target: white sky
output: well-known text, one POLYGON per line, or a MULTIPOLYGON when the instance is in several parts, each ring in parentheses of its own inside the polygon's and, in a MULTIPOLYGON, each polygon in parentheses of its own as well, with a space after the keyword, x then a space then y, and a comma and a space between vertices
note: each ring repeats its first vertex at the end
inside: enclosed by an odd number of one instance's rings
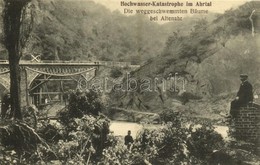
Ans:
MULTIPOLYGON (((226 10, 230 9, 231 8, 235 8, 250 0, 92 0, 98 3, 105 5, 108 9, 112 10, 110 11, 118 10, 122 12, 123 12, 124 8, 127 8, 119 5, 121 1, 130 2, 128 1, 137 2, 150 2, 154 1, 161 2, 181 2, 185 3, 187 1, 195 3, 196 2, 212 2, 212 7, 207 7, 208 10, 212 12, 215 12, 222 13, 226 10)), ((144 7, 142 8, 148 9, 148 7, 144 7)), ((132 7, 131 7, 133 9, 137 9, 132 7)), ((172 10, 172 7, 168 7, 171 8, 172 10)), ((177 7, 176 9, 178 9, 177 7)))
MULTIPOLYGON (((93 1, 96 3, 101 4, 105 6, 110 10, 113 11, 117 10, 126 15, 133 15, 128 13, 123 13, 126 8, 134 11, 133 14, 136 14, 135 10, 137 9, 150 10, 156 9, 169 10, 176 10, 180 9, 185 10, 185 8, 188 12, 188 14, 161 14, 157 17, 166 16, 171 16, 175 17, 179 16, 182 17, 191 16, 195 14, 190 14, 190 9, 204 10, 208 10, 209 13, 225 13, 223 12, 232 8, 236 8, 241 5, 252 0, 72 0, 75 1, 93 1), (121 1, 126 2, 130 2, 128 1, 135 2, 154 2, 152 1, 161 2, 174 2, 172 3, 181 2, 185 4, 186 4, 187 1, 192 2, 195 6, 196 2, 212 2, 212 6, 208 7, 198 7, 192 6, 194 7, 188 7, 185 5, 182 7, 163 7, 165 6, 155 7, 151 6, 147 7, 148 6, 140 7, 132 7, 134 6, 129 7, 125 6, 121 6, 121 1)), ((166 23, 167 21, 156 20, 155 22, 162 24, 162 23, 166 23)), ((146 16, 150 17, 157 16, 156 14, 149 14, 146 16)), ((66 0, 69 1, 73 1, 71 0, 66 0)), ((259 0, 255 0, 253 1, 257 1, 259 0)))

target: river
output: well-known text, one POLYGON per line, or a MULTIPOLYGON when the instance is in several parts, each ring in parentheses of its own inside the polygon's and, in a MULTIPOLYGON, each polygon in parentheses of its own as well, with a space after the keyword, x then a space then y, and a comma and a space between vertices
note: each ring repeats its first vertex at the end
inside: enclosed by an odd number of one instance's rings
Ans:
MULTIPOLYGON (((136 136, 138 133, 138 132, 142 130, 142 128, 156 129, 164 126, 157 124, 142 124, 129 122, 119 121, 112 121, 110 126, 110 130, 112 131, 115 136, 124 136, 126 135, 128 130, 131 130, 131 135, 132 133, 133 138, 136 138, 136 136)), ((215 129, 215 131, 222 135, 222 136, 225 140, 228 136, 228 132, 227 134, 228 128, 227 126, 222 126, 214 125, 215 129)))

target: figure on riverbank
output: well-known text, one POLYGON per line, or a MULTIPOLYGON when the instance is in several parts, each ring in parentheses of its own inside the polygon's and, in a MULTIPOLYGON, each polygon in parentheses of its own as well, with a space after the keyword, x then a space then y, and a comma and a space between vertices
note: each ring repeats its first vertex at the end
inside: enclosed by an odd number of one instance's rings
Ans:
POLYGON ((244 74, 241 74, 240 76, 241 84, 239 90, 235 99, 231 103, 230 114, 232 117, 236 117, 238 113, 238 109, 245 106, 249 103, 253 101, 253 89, 252 85, 248 82, 248 75, 244 74))
POLYGON ((130 149, 132 144, 134 141, 132 135, 131 137, 131 132, 132 131, 128 130, 128 133, 125 137, 125 145, 127 145, 127 148, 130 149))
POLYGON ((146 129, 145 129, 142 135, 141 143, 143 148, 147 148, 145 147, 149 145, 148 133, 148 130, 146 129))

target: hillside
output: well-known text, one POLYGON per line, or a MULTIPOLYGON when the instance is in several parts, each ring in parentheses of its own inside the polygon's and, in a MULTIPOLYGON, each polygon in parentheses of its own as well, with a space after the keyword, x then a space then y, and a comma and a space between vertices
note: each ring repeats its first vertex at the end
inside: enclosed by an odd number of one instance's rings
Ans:
MULTIPOLYGON (((41 55, 41 59, 46 60, 93 60, 105 60, 130 61, 134 64, 140 64, 144 63, 151 58, 160 54, 165 46, 168 36, 182 27, 186 27, 194 22, 194 18, 186 18, 185 21, 178 23, 170 23, 162 25, 149 21, 148 17, 141 15, 126 16, 117 11, 112 12, 106 8, 106 7, 91 1, 45 0, 33 0, 34 8, 34 17, 33 30, 28 45, 24 54, 24 59, 31 59, 27 54, 41 55)), ((2 44, 0 46, 1 59, 7 59, 7 53, 2 44)), ((188 28, 182 31, 184 34, 191 29, 188 28)), ((213 13, 208 17, 214 17, 213 13)), ((1 1, 0 6, 4 6, 1 1)))
POLYGON ((206 116, 205 112, 210 114, 215 113, 219 113, 223 111, 227 112, 229 108, 229 102, 234 96, 240 85, 239 74, 244 73, 248 73, 250 82, 253 84, 255 94, 259 94, 260 82, 259 72, 260 60, 259 47, 260 43, 259 28, 259 12, 253 15, 254 26, 256 30, 253 38, 251 31, 251 24, 248 18, 253 10, 260 10, 260 2, 250 2, 241 6, 237 9, 227 11, 211 21, 205 18, 197 19, 193 25, 190 33, 184 34, 176 32, 167 39, 166 46, 162 53, 150 60, 136 72, 132 74, 132 78, 139 79, 140 83, 144 79, 151 79, 158 78, 161 82, 152 84, 158 90, 151 92, 141 91, 129 92, 127 95, 123 93, 117 93, 116 95, 121 98, 118 104, 125 107, 153 111, 157 111, 165 108, 178 109, 188 109, 190 113, 194 110, 197 115, 206 116), (180 82, 176 85, 177 91, 173 91, 174 85, 169 85, 176 72, 180 82), (169 83, 166 86, 166 90, 164 90, 165 86, 163 80, 169 83), (185 91, 182 90, 184 85, 185 91))
MULTIPOLYGON (((111 12, 105 7, 90 1, 46 0, 34 0, 34 19, 33 30, 23 59, 30 59, 29 54, 40 55, 42 60, 103 60, 130 61, 134 64, 143 64, 140 69, 132 73, 130 77, 136 79, 139 83, 143 80, 152 80, 151 86, 152 91, 148 92, 139 90, 132 92, 110 92, 110 104, 127 108, 151 111, 178 107, 182 109, 197 108, 201 110, 201 106, 194 106, 202 101, 205 109, 228 109, 228 103, 234 96, 239 86, 239 73, 247 73, 255 89, 255 94, 259 93, 259 69, 260 64, 259 47, 260 43, 259 32, 259 12, 255 13, 252 18, 255 26, 255 37, 251 33, 251 23, 248 19, 253 9, 260 10, 259 2, 249 2, 236 9, 232 9, 222 14, 217 15, 212 13, 207 16, 188 17, 178 23, 167 23, 162 25, 149 21, 148 18, 140 15, 126 16, 117 11, 111 12), (176 86, 172 85, 176 72, 179 79, 176 86), (220 105, 211 104, 214 108, 205 105, 210 104, 210 100, 220 105)), ((0 43, 1 59, 7 59, 7 52, 0 43)), ((101 78, 113 70, 109 69, 98 74, 101 78)), ((4 5, 1 0, 0 6, 4 5)))
MULTIPOLYGON (((147 17, 141 16, 125 16, 117 11, 111 12, 103 6, 90 1, 44 0, 34 0, 33 2, 35 10, 33 30, 26 52, 34 54, 40 54, 43 60, 52 60, 56 59, 65 60, 105 60, 128 61, 135 63, 142 63, 150 58, 159 54, 163 48, 167 37, 172 32, 163 30, 160 25, 149 21, 147 17)), ((2 45, 1 46, 1 59, 7 59, 7 54, 2 45)), ((30 58, 25 52, 24 57, 26 59, 30 58)))

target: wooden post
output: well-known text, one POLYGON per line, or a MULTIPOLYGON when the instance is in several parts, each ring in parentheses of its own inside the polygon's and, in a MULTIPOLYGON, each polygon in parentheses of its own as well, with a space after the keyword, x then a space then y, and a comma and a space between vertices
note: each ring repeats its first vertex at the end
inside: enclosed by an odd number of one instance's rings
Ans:
POLYGON ((25 76, 26 90, 25 88, 26 92, 25 90, 26 98, 26 105, 29 106, 30 105, 29 100, 29 95, 28 91, 29 93, 28 85, 27 72, 28 71, 24 68, 23 67, 25 75, 25 76))
POLYGON ((60 83, 60 88, 61 92, 60 93, 60 103, 63 103, 63 97, 64 93, 63 88, 64 90, 63 86, 63 82, 62 77, 60 83))

